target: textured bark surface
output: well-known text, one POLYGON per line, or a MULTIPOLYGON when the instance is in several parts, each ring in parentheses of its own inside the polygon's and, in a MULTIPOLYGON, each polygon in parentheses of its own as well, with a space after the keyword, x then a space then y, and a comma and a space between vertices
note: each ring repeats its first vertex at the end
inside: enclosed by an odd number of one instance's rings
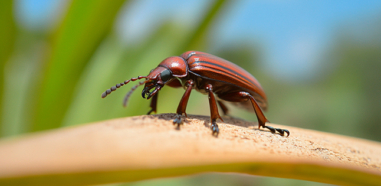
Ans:
POLYGON ((209 126, 209 117, 189 115, 181 129, 177 130, 172 121, 174 114, 162 114, 160 115, 140 116, 116 119, 73 127, 54 130, 11 139, 6 139, 0 142, 0 184, 30 183, 43 184, 55 183, 70 184, 94 184, 125 181, 133 181, 152 178, 178 176, 211 171, 220 172, 235 172, 259 175, 300 179, 338 184, 372 184, 376 185, 381 183, 381 144, 377 142, 291 127, 272 124, 267 124, 274 127, 285 128, 291 132, 290 137, 283 137, 263 129, 258 130, 256 123, 247 122, 239 119, 223 118, 225 122, 218 122, 221 134, 217 137, 212 136, 209 126))

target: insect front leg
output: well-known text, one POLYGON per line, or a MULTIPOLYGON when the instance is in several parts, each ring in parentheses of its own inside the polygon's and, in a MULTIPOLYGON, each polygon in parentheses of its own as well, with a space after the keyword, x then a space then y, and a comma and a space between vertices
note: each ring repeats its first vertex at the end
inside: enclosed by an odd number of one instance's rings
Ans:
POLYGON ((270 126, 266 126, 265 123, 270 121, 266 118, 261 108, 257 102, 251 94, 247 92, 241 91, 242 92, 237 92, 220 95, 219 96, 220 98, 225 100, 228 101, 237 102, 241 102, 249 100, 251 101, 253 107, 257 117, 259 125, 258 126, 259 129, 261 127, 269 129, 272 133, 276 133, 276 130, 280 135, 284 136, 284 132, 285 134, 286 132, 288 137, 290 133, 287 129, 274 128, 270 126))
POLYGON ((151 110, 146 114, 149 115, 153 112, 157 113, 157 104, 158 96, 159 92, 158 92, 151 98, 151 102, 150 104, 151 110))
POLYGON ((182 122, 182 114, 185 114, 186 118, 187 116, 185 111, 186 111, 187 104, 194 84, 193 80, 188 80, 186 86, 187 84, 187 88, 178 106, 177 110, 177 114, 173 122, 175 125, 176 123, 178 128, 182 122))
POLYGON ((220 115, 219 114, 215 97, 213 92, 213 88, 211 84, 207 84, 209 85, 206 85, 205 89, 208 93, 209 103, 210 107, 211 123, 212 134, 218 136, 219 132, 219 129, 217 124, 216 121, 218 118, 222 120, 223 121, 220 115))

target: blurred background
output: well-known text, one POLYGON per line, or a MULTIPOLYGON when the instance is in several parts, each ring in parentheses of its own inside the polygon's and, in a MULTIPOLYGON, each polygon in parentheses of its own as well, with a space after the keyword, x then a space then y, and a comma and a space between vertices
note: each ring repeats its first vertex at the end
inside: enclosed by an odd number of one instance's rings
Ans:
MULTIPOLYGON (((124 87, 102 100, 101 93, 115 84, 140 75, 146 75, 166 57, 179 55, 188 50, 199 50, 219 56, 240 65, 257 78, 267 94, 269 105, 267 116, 271 122, 286 125, 323 131, 377 141, 381 141, 381 58, 381 1, 376 0, 358 1, 351 0, 329 1, 258 1, 190 0, 186 1, 164 0, 113 0, 5 0, 0 2, 0 94, 1 115, 0 134, 2 138, 39 131, 121 117, 147 114, 150 101, 140 98, 141 87, 132 95, 127 108, 123 108, 122 101, 125 94, 133 84, 124 87)), ((196 184, 213 185, 271 185, 278 183, 293 185, 322 185, 317 183, 284 179, 213 174, 207 174, 192 177, 146 181, 127 185, 192 185, 196 184)), ((174 113, 184 90, 166 87, 161 91, 158 104, 158 113, 174 113)), ((193 114, 209 113, 207 97, 193 91, 186 113, 193 114)), ((256 122, 255 114, 230 107, 231 115, 256 122)))

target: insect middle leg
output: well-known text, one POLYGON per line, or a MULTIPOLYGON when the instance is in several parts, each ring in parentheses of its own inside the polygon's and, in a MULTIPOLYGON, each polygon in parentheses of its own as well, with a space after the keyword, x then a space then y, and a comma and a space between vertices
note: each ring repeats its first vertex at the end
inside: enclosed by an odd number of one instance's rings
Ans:
POLYGON ((229 112, 227 107, 222 101, 218 101, 217 100, 218 104, 222 110, 224 115, 226 115, 224 116, 228 115, 229 112))
POLYGON ((208 93, 211 117, 211 124, 212 134, 218 136, 219 132, 219 129, 217 124, 216 121, 218 118, 221 119, 222 122, 223 120, 219 114, 218 111, 216 100, 213 92, 213 88, 211 84, 207 84, 209 85, 206 85, 205 89, 208 93))
POLYGON ((180 124, 182 124, 182 114, 186 114, 185 115, 187 118, 186 111, 185 113, 187 105, 193 86, 194 83, 193 80, 188 80, 186 86, 187 84, 187 88, 178 106, 177 110, 177 114, 173 122, 175 125, 176 123, 179 128, 180 124))
POLYGON ((220 98, 225 100, 228 101, 237 102, 241 102, 249 100, 251 101, 253 107, 257 117, 259 125, 258 126, 259 129, 261 127, 269 129, 272 133, 279 132, 280 135, 284 136, 284 133, 287 133, 287 136, 289 136, 290 132, 286 129, 275 128, 270 126, 266 126, 265 123, 270 121, 266 118, 261 108, 257 102, 251 94, 247 92, 241 91, 242 92, 237 92, 220 95, 219 96, 220 98))

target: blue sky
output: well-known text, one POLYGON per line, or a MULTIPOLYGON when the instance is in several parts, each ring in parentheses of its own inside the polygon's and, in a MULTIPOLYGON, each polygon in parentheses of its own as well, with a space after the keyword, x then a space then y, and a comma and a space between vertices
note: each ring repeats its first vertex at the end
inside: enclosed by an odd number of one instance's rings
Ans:
POLYGON ((239 35, 244 36, 251 36, 259 40, 265 47, 265 61, 264 66, 275 73, 287 78, 299 78, 314 74, 319 66, 322 62, 320 56, 328 49, 338 30, 346 24, 355 24, 363 20, 371 19, 371 17, 381 17, 381 1, 331 1, 327 0, 317 1, 299 1, 293 0, 287 1, 275 0, 266 1, 241 1, 237 3, 227 17, 226 22, 221 27, 223 31, 220 37, 239 35))
MULTIPOLYGON (((222 21, 218 22, 212 37, 221 45, 225 45, 237 39, 242 39, 260 43, 264 48, 264 57, 263 68, 278 74, 283 77, 292 79, 312 76, 322 62, 320 56, 326 51, 333 40, 336 33, 344 24, 356 23, 373 18, 381 18, 381 0, 338 0, 334 1, 326 0, 312 1, 290 0, 243 0, 233 2, 224 14, 222 21)), ((190 0, 186 1, 166 0, 157 1, 153 0, 139 0, 126 8, 122 9, 115 28, 117 33, 123 38, 138 38, 151 30, 160 21, 169 18, 190 24, 195 23, 203 10, 211 2, 202 0, 190 0)), ((20 25, 32 29, 45 28, 57 19, 57 13, 62 12, 66 1, 60 0, 18 0, 16 8, 17 12, 16 16, 20 25)))

